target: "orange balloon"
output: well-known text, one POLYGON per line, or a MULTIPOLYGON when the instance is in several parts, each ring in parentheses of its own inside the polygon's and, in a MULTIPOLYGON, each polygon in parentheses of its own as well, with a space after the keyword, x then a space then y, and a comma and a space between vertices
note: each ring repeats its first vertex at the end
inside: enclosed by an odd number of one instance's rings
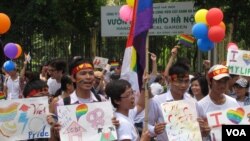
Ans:
POLYGON ((20 58, 21 52, 22 54, 22 49, 20 45, 19 44, 15 44, 18 50, 17 55, 16 54, 15 58, 16 60, 19 56, 20 58))
POLYGON ((9 18, 6 14, 2 13, 0 13, 0 34, 4 34, 5 33, 9 30, 11 23, 10 19, 9 18))
POLYGON ((219 25, 221 27, 225 30, 226 30, 226 27, 224 22, 222 20, 219 25))

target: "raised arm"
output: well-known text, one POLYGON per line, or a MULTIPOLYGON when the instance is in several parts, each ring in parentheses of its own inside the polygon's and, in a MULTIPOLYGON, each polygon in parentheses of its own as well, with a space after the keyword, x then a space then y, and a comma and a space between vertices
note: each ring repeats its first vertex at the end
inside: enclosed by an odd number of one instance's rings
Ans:
POLYGON ((171 56, 166 66, 164 73, 165 78, 169 77, 168 76, 169 70, 173 63, 175 58, 176 58, 178 50, 178 48, 180 48, 177 44, 171 51, 171 56))
POLYGON ((152 62, 152 73, 150 74, 155 75, 157 74, 157 57, 154 53, 150 53, 152 62))

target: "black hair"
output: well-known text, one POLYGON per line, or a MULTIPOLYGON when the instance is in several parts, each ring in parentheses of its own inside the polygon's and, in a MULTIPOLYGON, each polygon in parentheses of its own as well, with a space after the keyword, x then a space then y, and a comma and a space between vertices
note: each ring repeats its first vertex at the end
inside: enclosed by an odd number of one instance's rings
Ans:
POLYGON ((26 72, 25 70, 25 74, 24 74, 27 79, 28 77, 29 82, 30 81, 41 79, 39 77, 39 73, 37 72, 32 72, 27 70, 26 72))
POLYGON ((118 108, 119 105, 116 104, 115 101, 119 101, 121 99, 121 95, 126 91, 126 89, 131 87, 131 84, 126 80, 121 79, 119 80, 114 80, 110 82, 106 85, 105 92, 107 95, 107 96, 111 98, 111 102, 114 107, 117 108, 118 108))
POLYGON ((56 92, 54 96, 55 97, 59 96, 60 94, 61 96, 62 91, 68 90, 67 89, 67 84, 73 84, 73 82, 70 76, 66 75, 64 75, 63 77, 62 75, 61 82, 61 86, 56 92))
POLYGON ((44 88, 48 88, 47 83, 41 80, 31 80, 33 81, 29 81, 25 86, 23 91, 23 95, 25 98, 29 95, 32 90, 42 90, 44 88))
POLYGON ((62 71, 62 73, 65 73, 67 68, 67 64, 66 61, 65 61, 61 59, 56 59, 52 60, 49 64, 49 66, 50 66, 54 68, 58 71, 62 71))
POLYGON ((184 57, 181 57, 177 59, 176 63, 181 64, 183 64, 189 67, 191 64, 189 59, 184 57))
MULTIPOLYGON (((208 94, 209 90, 208 83, 205 76, 195 76, 195 77, 191 79, 191 84, 192 82, 197 80, 200 86, 201 90, 203 96, 206 96, 208 94)), ((189 95, 190 93, 193 97, 194 96, 192 91, 190 86, 189 91, 189 95)))
POLYGON ((169 76, 173 75, 174 74, 181 75, 179 74, 183 75, 189 73, 189 67, 186 65, 182 63, 176 63, 170 67, 169 72, 169 76))
POLYGON ((162 74, 157 74, 155 79, 154 82, 158 82, 159 83, 163 78, 162 74))

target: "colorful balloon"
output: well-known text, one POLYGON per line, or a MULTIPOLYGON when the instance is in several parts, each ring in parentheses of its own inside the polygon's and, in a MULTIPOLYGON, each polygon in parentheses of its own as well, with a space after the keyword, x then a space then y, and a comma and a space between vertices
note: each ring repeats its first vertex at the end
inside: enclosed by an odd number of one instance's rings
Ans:
POLYGON ((4 34, 5 33, 9 30, 11 23, 10 19, 6 14, 2 13, 0 13, 0 34, 4 34))
POLYGON ((217 43, 222 41, 224 39, 225 35, 225 30, 221 27, 217 25, 218 26, 213 26, 209 29, 208 34, 208 38, 212 41, 217 43))
POLYGON ((198 23, 202 23, 207 24, 206 17, 208 10, 204 9, 202 9, 198 10, 195 14, 195 22, 198 23))
POLYGON ((84 115, 88 112, 88 106, 86 104, 82 104, 76 107, 76 115, 78 121, 80 117, 84 115))
POLYGON ((15 58, 18 52, 18 48, 17 48, 16 44, 12 43, 9 43, 5 45, 4 48, 4 53, 8 58, 13 59, 15 58))
POLYGON ((130 7, 134 7, 134 4, 135 0, 126 0, 128 6, 129 5, 130 7))
POLYGON ((228 42, 227 49, 238 50, 238 48, 237 44, 230 42, 229 44, 228 42))
POLYGON ((9 72, 15 70, 15 63, 13 61, 9 60, 5 62, 3 66, 4 70, 7 72, 9 72))
POLYGON ((220 22, 219 26, 223 28, 225 31, 226 29, 226 27, 224 22, 222 22, 224 21, 220 22))
POLYGON ((22 49, 20 45, 18 44, 16 44, 18 51, 16 56, 15 57, 16 60, 21 54, 22 52, 22 49))
POLYGON ((218 8, 212 8, 207 12, 206 19, 207 23, 211 26, 217 25, 221 23, 219 22, 222 22, 223 18, 223 12, 218 8))
POLYGON ((215 44, 208 39, 206 38, 203 39, 198 39, 197 41, 198 49, 203 52, 206 52, 212 49, 213 49, 214 45, 215 44))
POLYGON ((131 7, 127 5, 123 5, 120 9, 119 12, 119 16, 123 21, 128 22, 132 21, 133 13, 133 8, 131 8, 131 7))
POLYGON ((203 38, 207 38, 208 28, 206 24, 202 23, 199 23, 195 24, 192 28, 192 34, 195 38, 199 39, 203 38))

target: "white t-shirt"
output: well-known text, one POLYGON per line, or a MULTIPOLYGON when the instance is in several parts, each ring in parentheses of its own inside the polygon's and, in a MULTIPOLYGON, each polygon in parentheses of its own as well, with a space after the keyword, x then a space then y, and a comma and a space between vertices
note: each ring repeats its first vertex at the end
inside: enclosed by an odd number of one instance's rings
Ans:
POLYGON ((139 135, 137 130, 134 125, 134 120, 136 116, 137 112, 137 108, 136 107, 133 109, 129 110, 129 112, 128 117, 120 113, 116 112, 115 111, 115 115, 120 124, 117 130, 118 138, 119 141, 122 140, 128 139, 132 141, 139 141, 139 135))
POLYGON ((218 105, 214 103, 211 99, 209 95, 205 96, 204 98, 199 101, 198 102, 198 113, 199 117, 201 117, 206 118, 206 114, 209 112, 220 110, 222 110, 234 107, 238 107, 240 106, 235 99, 236 98, 233 98, 224 94, 224 95, 226 99, 225 103, 221 105, 218 105))
POLYGON ((4 84, 7 88, 7 100, 15 99, 19 99, 19 96, 21 92, 20 84, 20 80, 19 76, 14 80, 13 80, 9 77, 7 77, 5 82, 4 84))
POLYGON ((162 85, 157 82, 155 82, 151 84, 150 87, 151 91, 153 95, 157 95, 162 94, 164 90, 162 85))
POLYGON ((56 79, 49 78, 47 82, 48 87, 48 91, 50 95, 54 95, 59 88, 61 87, 61 83, 58 83, 56 80, 56 79))

